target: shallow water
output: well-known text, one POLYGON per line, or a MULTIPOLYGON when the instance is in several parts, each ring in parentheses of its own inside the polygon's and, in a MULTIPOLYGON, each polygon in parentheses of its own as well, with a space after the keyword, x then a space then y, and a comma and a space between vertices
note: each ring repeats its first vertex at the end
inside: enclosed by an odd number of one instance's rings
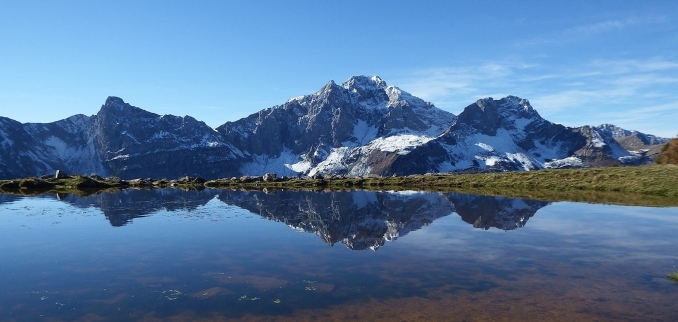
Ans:
POLYGON ((675 321, 678 315, 678 285, 665 276, 678 269, 678 208, 654 208, 539 201, 447 193, 393 192, 265 192, 217 190, 190 191, 168 190, 129 190, 86 197, 67 195, 31 197, 0 196, 0 321, 240 320, 295 321, 312 320, 433 321, 598 320, 675 321))

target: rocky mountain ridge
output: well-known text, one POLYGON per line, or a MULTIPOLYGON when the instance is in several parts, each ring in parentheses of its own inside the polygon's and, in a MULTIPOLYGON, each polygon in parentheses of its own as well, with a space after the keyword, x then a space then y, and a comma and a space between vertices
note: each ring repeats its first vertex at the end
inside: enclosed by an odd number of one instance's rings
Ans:
POLYGON ((133 106, 116 97, 109 97, 95 116, 76 115, 53 123, 21 123, 0 116, 0 179, 39 176, 60 169, 70 173, 96 173, 103 176, 116 176, 126 179, 151 177, 160 178, 175 178, 187 175, 210 179, 246 175, 260 175, 271 172, 286 176, 341 175, 357 176, 374 175, 403 175, 433 172, 527 170, 553 168, 643 164, 652 160, 651 148, 668 141, 652 135, 622 129, 612 125, 567 127, 544 120, 527 100, 512 96, 500 99, 484 98, 468 106, 457 116, 385 83, 380 77, 353 76, 341 85, 331 81, 314 94, 297 97, 234 122, 228 122, 214 129, 189 116, 158 115, 133 106))

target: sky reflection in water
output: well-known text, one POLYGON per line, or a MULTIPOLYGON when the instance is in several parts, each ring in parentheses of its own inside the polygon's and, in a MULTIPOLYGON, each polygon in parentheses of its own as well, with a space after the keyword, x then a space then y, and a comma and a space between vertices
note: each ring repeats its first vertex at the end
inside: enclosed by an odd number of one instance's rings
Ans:
POLYGON ((209 319, 346 320, 482 320, 486 319, 615 320, 672 320, 678 310, 678 286, 664 276, 677 269, 678 208, 655 208, 563 203, 446 193, 390 192, 250 192, 207 189, 203 191, 159 190, 129 190, 86 197, 66 196, 19 197, 0 194, 0 273, 3 277, 0 298, 0 320, 160 320, 169 318, 189 320, 209 319))

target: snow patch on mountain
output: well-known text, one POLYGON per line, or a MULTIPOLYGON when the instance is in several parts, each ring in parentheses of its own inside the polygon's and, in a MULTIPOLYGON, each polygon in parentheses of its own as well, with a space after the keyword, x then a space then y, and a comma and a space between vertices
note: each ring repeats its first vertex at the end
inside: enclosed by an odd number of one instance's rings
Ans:
POLYGON ((275 173, 281 176, 295 176, 299 173, 303 173, 307 171, 311 168, 311 162, 300 158, 300 156, 293 153, 288 149, 284 149, 282 153, 278 156, 258 155, 252 155, 252 161, 243 164, 240 169, 240 173, 251 175, 262 175, 266 173, 275 173))
MULTIPOLYGON (((498 129, 496 137, 478 133, 467 136, 464 140, 453 147, 454 153, 460 160, 467 156, 473 156, 475 159, 484 162, 479 164, 482 169, 495 166, 499 162, 519 163, 524 170, 535 169, 539 167, 535 164, 537 160, 526 155, 524 150, 516 145, 512 137, 513 131, 509 131, 505 129, 498 129)), ((466 165, 462 164, 452 170, 463 170, 466 165)))
POLYGON ((482 149, 483 149, 489 152, 494 152, 494 148, 491 146, 482 142, 479 142, 474 145, 476 145, 482 149))
POLYGON ((131 134, 130 133, 126 131, 122 131, 120 134, 124 136, 126 136, 131 139, 134 143, 139 144, 140 144, 139 140, 131 134))
POLYGON ((125 154, 123 155, 119 155, 112 158, 109 160, 124 160, 129 159, 130 155, 129 154, 125 154))
POLYGON ((53 153, 57 158, 62 159, 76 158, 80 158, 84 157, 83 153, 77 149, 68 146, 68 144, 62 140, 54 136, 51 136, 43 143, 47 146, 53 148, 53 153))
POLYGON ((438 170, 442 172, 451 172, 474 168, 484 169, 493 168, 501 169, 512 168, 514 164, 518 169, 526 171, 545 168, 567 167, 582 163, 579 158, 559 160, 568 157, 559 144, 547 144, 534 140, 532 149, 525 150, 516 144, 523 138, 514 129, 505 129, 501 128, 496 131, 496 135, 488 135, 480 133, 473 133, 457 136, 458 141, 453 145, 438 143, 446 151, 447 157, 438 166, 438 170))
POLYGON ((430 193, 425 191, 405 190, 399 191, 389 190, 391 191, 387 191, 387 193, 397 196, 411 196, 418 195, 427 196, 425 195, 430 193))
POLYGON ((148 141, 151 141, 164 139, 171 138, 176 140, 177 138, 175 134, 165 131, 161 130, 153 135, 148 141))
POLYGON ((561 159, 552 160, 544 163, 544 168, 549 169, 564 168, 568 168, 583 167, 585 166, 581 159, 575 156, 572 156, 561 159))
POLYGON ((372 150, 377 150, 387 152, 396 152, 397 154, 404 155, 409 153, 414 148, 424 144, 433 139, 432 137, 413 135, 406 134, 404 135, 399 135, 382 138, 378 138, 372 141, 361 149, 364 154, 372 150))
MULTIPOLYGON (((357 120, 357 122, 353 124, 353 137, 357 139, 357 143, 360 145, 364 145, 376 138, 378 132, 378 128, 369 125, 363 120, 357 120)), ((350 145, 350 142, 346 142, 345 145, 350 145)))
POLYGON ((347 147, 342 147, 340 148, 333 148, 329 154, 324 160, 314 167, 308 172, 308 175, 311 176, 318 174, 343 173, 348 169, 347 165, 343 162, 351 150, 347 147))
POLYGON ((602 148, 606 146, 610 149, 612 157, 623 163, 631 162, 635 159, 638 159, 638 156, 636 156, 624 149, 613 139, 612 135, 594 127, 591 130, 591 142, 594 147, 598 148, 602 148), (609 141, 605 139, 607 137, 609 141))
POLYGON ((357 92, 359 90, 367 90, 382 89, 386 88, 386 82, 381 79, 380 77, 375 75, 371 77, 361 76, 353 76, 349 78, 346 82, 342 83, 341 87, 348 90, 357 92))
POLYGON ((593 146, 599 148, 601 148, 606 145, 605 141, 604 140, 597 131, 593 130, 591 132, 592 137, 591 140, 593 146))

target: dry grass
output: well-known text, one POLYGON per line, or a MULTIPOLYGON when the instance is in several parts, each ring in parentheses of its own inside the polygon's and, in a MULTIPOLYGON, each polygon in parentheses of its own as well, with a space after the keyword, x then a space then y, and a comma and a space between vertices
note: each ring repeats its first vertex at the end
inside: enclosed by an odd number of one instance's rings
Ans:
POLYGON ((299 179, 286 181, 268 182, 263 181, 246 183, 228 180, 219 180, 207 182, 206 186, 219 187, 229 186, 240 187, 262 187, 310 188, 315 187, 345 188, 436 189, 451 190, 462 189, 489 189, 500 190, 509 189, 527 191, 586 191, 619 192, 674 197, 678 196, 678 166, 670 165, 655 165, 638 167, 619 167, 572 169, 473 174, 450 174, 416 175, 401 177, 382 177, 303 180, 299 179))
POLYGON ((574 191, 593 191, 620 192, 674 197, 678 197, 678 166, 670 165, 652 165, 654 166, 593 168, 583 169, 549 170, 534 171, 442 176, 434 176, 421 182, 420 185, 483 188, 503 188, 527 190, 574 191))
POLYGON ((659 164, 671 164, 678 165, 678 139, 673 139, 663 146, 661 151, 656 161, 659 164))

